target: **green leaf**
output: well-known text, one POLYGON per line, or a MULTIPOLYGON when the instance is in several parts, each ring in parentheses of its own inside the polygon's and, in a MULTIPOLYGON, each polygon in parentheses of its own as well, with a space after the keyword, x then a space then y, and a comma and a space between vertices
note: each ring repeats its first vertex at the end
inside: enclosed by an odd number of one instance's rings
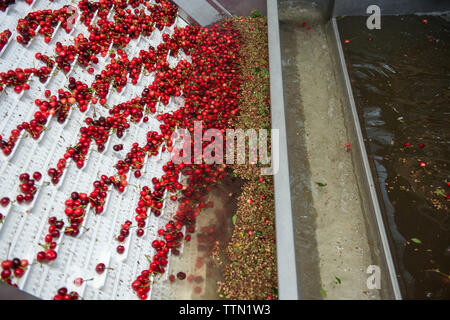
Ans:
POLYGON ((412 241, 417 244, 422 244, 421 240, 417 238, 411 238, 411 242, 412 241))
POLYGON ((328 185, 326 183, 316 182, 319 187, 324 187, 328 185))
POLYGON ((232 218, 233 225, 237 224, 236 223, 237 216, 235 215, 233 215, 232 218))
POLYGON ((435 192, 436 195, 445 197, 446 195, 447 194, 443 191, 445 190, 439 189, 438 188, 435 192))
POLYGON ((229 175, 231 178, 236 178, 237 176, 237 174, 233 172, 230 172, 229 175))
POLYGON ((342 283, 341 279, 335 276, 336 281, 339 285, 340 284, 342 283))
POLYGON ((252 10, 251 13, 251 17, 255 18, 260 17, 263 15, 258 11, 256 10, 252 10))
POLYGON ((325 298, 327 297, 327 295, 326 291, 322 288, 320 290, 321 295, 325 298))

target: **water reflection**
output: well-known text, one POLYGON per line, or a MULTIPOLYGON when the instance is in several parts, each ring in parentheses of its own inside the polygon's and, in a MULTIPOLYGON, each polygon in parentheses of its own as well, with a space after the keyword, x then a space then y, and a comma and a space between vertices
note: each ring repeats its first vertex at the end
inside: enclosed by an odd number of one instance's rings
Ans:
POLYGON ((370 31, 364 28, 365 17, 345 17, 338 22, 342 39, 352 39, 351 43, 343 45, 354 94, 370 155, 375 167, 378 186, 391 236, 395 244, 396 263, 401 274, 406 298, 450 298, 450 287, 449 283, 450 263, 448 252, 450 241, 450 216, 449 201, 445 197, 450 191, 446 184, 450 179, 450 112, 450 22, 438 16, 383 16, 383 29, 370 31), (412 239, 419 240, 416 244, 412 239))
POLYGON ((218 293, 217 281, 223 281, 222 268, 227 261, 225 249, 231 238, 233 231, 232 216, 236 213, 237 205, 237 198, 241 192, 242 180, 237 178, 225 177, 222 182, 211 190, 205 197, 210 206, 202 210, 197 219, 195 230, 190 241, 185 243, 182 253, 177 256, 172 256, 168 271, 169 276, 167 280, 155 282, 153 290, 164 291, 160 296, 170 300, 210 300, 221 299, 218 293), (215 250, 219 254, 223 264, 219 265, 212 255, 215 250))

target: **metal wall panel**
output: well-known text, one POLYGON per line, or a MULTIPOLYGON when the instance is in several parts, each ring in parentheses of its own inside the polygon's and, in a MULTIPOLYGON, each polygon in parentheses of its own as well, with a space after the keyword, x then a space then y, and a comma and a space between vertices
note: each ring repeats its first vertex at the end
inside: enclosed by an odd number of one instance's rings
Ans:
POLYGON ((383 15, 412 14, 413 13, 426 13, 447 11, 450 10, 450 1, 446 0, 369 0, 336 0, 334 6, 334 11, 333 16, 362 16, 367 15, 366 10, 369 5, 377 5, 380 7, 382 16, 383 15))

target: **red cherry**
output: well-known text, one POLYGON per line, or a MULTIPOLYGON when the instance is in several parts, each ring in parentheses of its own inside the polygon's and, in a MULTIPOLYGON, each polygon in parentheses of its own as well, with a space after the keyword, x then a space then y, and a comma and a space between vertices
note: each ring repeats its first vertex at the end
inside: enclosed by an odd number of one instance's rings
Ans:
POLYGON ((96 271, 98 274, 102 274, 105 270, 106 267, 104 263, 100 263, 99 264, 98 263, 96 267, 96 271))
POLYGON ((10 200, 8 197, 4 197, 0 200, 0 204, 4 207, 5 207, 9 204, 10 200))
POLYGON ((84 281, 83 278, 79 277, 75 279, 74 279, 73 283, 77 286, 81 286, 82 285, 84 281))
POLYGON ((141 281, 136 280, 136 282, 135 280, 132 284, 133 291, 134 289, 135 291, 139 289, 142 284, 141 281))
POLYGON ((125 250, 124 246, 120 245, 116 248, 117 253, 122 254, 123 254, 125 250))
POLYGON ((177 274, 177 278, 180 280, 184 280, 186 278, 186 274, 183 272, 178 272, 177 274))
POLYGON ((13 262, 10 260, 6 260, 2 261, 1 265, 2 269, 9 269, 13 267, 13 262))
POLYGON ((77 292, 72 291, 73 292, 70 292, 71 301, 72 300, 78 300, 79 296, 77 292))
POLYGON ((41 262, 45 260, 46 259, 46 255, 45 252, 41 251, 39 252, 38 253, 36 257, 37 261, 41 262))
POLYGON ((22 92, 23 87, 21 85, 17 85, 14 87, 14 91, 18 94, 22 92))
POLYGON ((47 261, 52 261, 56 259, 57 257, 57 255, 56 251, 52 250, 53 249, 48 249, 45 253, 45 259, 49 260, 47 261))
POLYGON ((15 276, 20 278, 21 277, 23 276, 24 272, 25 271, 21 268, 18 268, 14 269, 14 274, 15 276))
POLYGON ((49 243, 53 241, 53 237, 49 234, 48 233, 45 237, 45 239, 44 239, 46 243, 49 243))
POLYGON ((7 269, 5 271, 4 269, 1 273, 1 277, 2 279, 6 279, 10 277, 11 273, 11 270, 7 269))
POLYGON ((42 175, 40 172, 34 172, 33 175, 33 179, 37 181, 39 181, 41 179, 42 175))

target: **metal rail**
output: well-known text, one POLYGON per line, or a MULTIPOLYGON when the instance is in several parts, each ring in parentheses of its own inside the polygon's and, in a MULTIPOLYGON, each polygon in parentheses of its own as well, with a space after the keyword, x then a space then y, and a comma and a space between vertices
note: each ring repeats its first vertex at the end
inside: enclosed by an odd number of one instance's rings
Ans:
POLYGON ((274 176, 274 191, 275 203, 276 225, 277 260, 278 268, 278 283, 279 299, 285 300, 299 299, 297 279, 294 238, 293 233, 293 223, 291 202, 290 183, 288 160, 285 111, 284 103, 281 59, 278 8, 277 0, 267 0, 268 24, 269 58, 271 113, 272 129, 279 130, 279 141, 272 141, 272 145, 277 142, 279 146, 279 169, 274 176))

